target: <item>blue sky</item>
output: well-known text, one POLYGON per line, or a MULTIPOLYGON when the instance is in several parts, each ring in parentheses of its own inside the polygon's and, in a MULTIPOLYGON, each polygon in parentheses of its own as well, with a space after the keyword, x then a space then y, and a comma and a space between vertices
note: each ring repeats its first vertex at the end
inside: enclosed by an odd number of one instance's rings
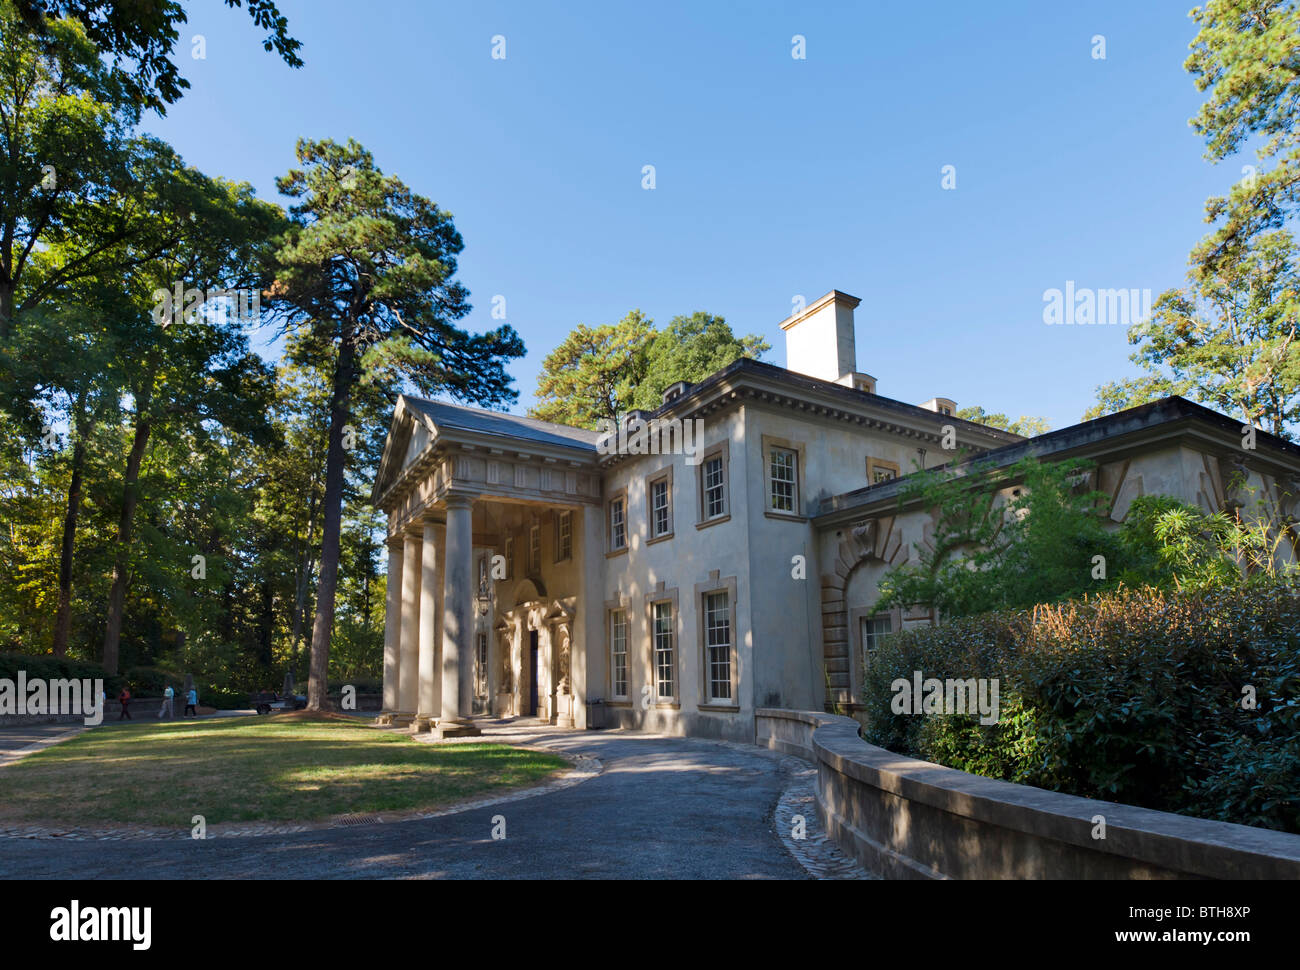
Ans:
POLYGON ((1073 4, 971 3, 435 3, 412 0, 280 0, 307 65, 296 72, 260 49, 261 36, 244 12, 192 2, 177 59, 193 88, 165 117, 146 124, 207 173, 248 181, 271 199, 299 136, 359 139, 382 167, 452 212, 466 245, 459 271, 475 306, 465 325, 488 330, 493 295, 500 294, 529 354, 512 366, 522 410, 532 402, 540 362, 574 325, 612 322, 638 307, 664 326, 676 314, 704 310, 723 315, 737 332, 759 332, 774 346, 765 359, 784 364, 782 321, 798 294, 810 301, 835 287, 857 296, 858 368, 877 377, 879 393, 916 404, 937 395, 999 411, 1043 415, 1057 428, 1077 421, 1101 382, 1136 373, 1122 326, 1050 327, 1043 323, 1043 291, 1066 286, 1160 290, 1183 283, 1188 250, 1204 235, 1203 202, 1241 176, 1241 159, 1211 166, 1188 122, 1203 98, 1181 66, 1195 31, 1185 0, 1073 4), (940 187, 944 165, 956 166, 956 190, 940 187), (194 33, 206 39, 206 60, 189 55, 194 33), (506 37, 506 59, 491 58, 493 35, 506 37), (790 56, 795 34, 806 37, 806 60, 790 56), (642 166, 655 165, 656 188, 642 189, 642 166), (1091 56, 1097 34, 1105 36, 1106 59, 1091 56))

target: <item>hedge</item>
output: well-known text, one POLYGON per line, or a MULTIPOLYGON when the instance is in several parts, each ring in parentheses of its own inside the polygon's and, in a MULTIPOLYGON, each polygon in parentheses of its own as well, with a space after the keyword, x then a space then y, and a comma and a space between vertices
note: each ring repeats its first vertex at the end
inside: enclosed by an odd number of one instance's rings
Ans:
POLYGON ((941 626, 900 632, 883 640, 863 675, 864 738, 887 749, 974 773, 1063 792, 1207 818, 1300 833, 1300 586, 1288 582, 1239 590, 1195 593, 1125 590, 1032 611, 985 614, 941 626), (915 670, 927 678, 998 678, 1001 714, 996 724, 980 725, 978 714, 895 714, 891 707, 895 679, 911 681, 915 670))
POLYGON ((28 680, 39 679, 53 680, 58 679, 103 679, 105 690, 113 697, 125 681, 123 675, 106 676, 103 668, 98 664, 66 658, 57 658, 52 655, 34 656, 0 651, 0 678, 16 681, 19 671, 25 671, 28 680))

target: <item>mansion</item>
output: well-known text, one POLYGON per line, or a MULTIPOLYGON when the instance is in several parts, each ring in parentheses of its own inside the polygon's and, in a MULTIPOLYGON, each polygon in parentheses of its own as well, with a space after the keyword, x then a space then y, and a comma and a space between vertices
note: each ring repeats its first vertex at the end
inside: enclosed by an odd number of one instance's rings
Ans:
POLYGON ((908 626, 938 621, 929 611, 878 610, 878 581, 887 570, 908 560, 933 534, 932 510, 899 503, 900 477, 950 462, 956 448, 1005 468, 1030 455, 1047 460, 1082 458, 1093 466, 1090 485, 1110 495, 1117 524, 1135 496, 1163 492, 1212 511, 1231 507, 1248 488, 1282 516, 1300 515, 1300 447, 1258 430, 1244 447, 1242 423, 1176 396, 1030 439, 956 418, 957 403, 939 396, 917 406, 877 395, 875 378, 857 371, 853 297, 835 290, 781 323, 786 336, 788 369, 743 358, 698 383, 672 385, 655 411, 625 415, 626 430, 657 422, 688 423, 702 434, 683 449, 609 448, 609 436, 523 417, 402 396, 397 405, 372 496, 387 514, 388 580, 382 718, 449 736, 477 733, 476 717, 537 716, 564 727, 612 726, 753 741, 756 708, 856 709, 862 667, 879 637, 908 626))

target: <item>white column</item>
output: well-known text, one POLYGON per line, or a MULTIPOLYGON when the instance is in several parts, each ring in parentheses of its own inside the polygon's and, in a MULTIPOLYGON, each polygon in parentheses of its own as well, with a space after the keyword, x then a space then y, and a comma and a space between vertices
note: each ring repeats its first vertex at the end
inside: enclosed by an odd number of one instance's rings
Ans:
POLYGON ((402 574, 402 609, 399 686, 399 709, 403 714, 415 715, 418 699, 418 652, 422 538, 418 533, 406 533, 404 543, 404 558, 402 574))
POLYGON ((383 677, 383 711, 390 713, 398 710, 399 696, 402 570, 402 539, 388 539, 388 559, 383 677))
POLYGON ((444 723, 462 720, 472 699, 472 689, 462 689, 469 673, 471 677, 473 668, 474 592, 472 552, 472 499, 463 496, 449 495, 446 504, 447 512, 445 542, 442 690, 440 729, 444 723))
POLYGON ((438 631, 437 596, 440 577, 437 570, 438 536, 439 523, 431 517, 425 519, 423 524, 418 647, 418 682, 417 721, 423 731, 430 720, 438 717, 439 675, 436 662, 436 636, 438 631))

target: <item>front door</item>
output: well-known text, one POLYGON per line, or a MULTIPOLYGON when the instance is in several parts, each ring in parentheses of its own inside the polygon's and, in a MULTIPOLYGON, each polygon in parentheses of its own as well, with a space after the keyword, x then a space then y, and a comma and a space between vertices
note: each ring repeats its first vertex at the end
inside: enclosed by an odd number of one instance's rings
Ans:
POLYGON ((537 630, 530 630, 529 635, 529 663, 530 677, 528 713, 532 716, 537 716, 538 712, 539 684, 539 643, 537 630))

